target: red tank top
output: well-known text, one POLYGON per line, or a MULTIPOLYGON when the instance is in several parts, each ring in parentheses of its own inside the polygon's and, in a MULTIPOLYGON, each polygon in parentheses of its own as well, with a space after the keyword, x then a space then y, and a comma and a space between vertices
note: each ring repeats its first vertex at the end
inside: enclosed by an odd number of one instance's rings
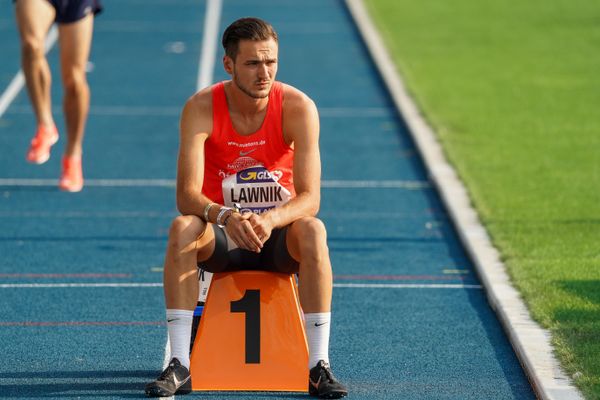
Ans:
POLYGON ((285 143, 282 126, 282 112, 283 88, 281 82, 275 82, 270 92, 266 114, 261 127, 254 133, 244 136, 237 133, 234 128, 229 113, 223 81, 212 86, 213 129, 210 136, 205 143, 205 160, 204 179, 202 193, 213 201, 223 204, 222 182, 224 178, 241 170, 254 166, 261 165, 270 171, 271 175, 278 178, 278 182, 295 196, 292 173, 293 163, 293 149, 285 143))

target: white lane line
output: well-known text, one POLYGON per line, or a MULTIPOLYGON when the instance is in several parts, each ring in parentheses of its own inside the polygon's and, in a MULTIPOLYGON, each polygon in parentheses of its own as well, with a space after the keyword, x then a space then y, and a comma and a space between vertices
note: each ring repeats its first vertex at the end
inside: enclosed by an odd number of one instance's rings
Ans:
POLYGON ((161 287, 164 285, 161 283, 67 283, 39 284, 33 283, 31 284, 0 284, 0 288, 83 288, 81 287, 90 288, 102 288, 109 287, 113 288, 130 287, 161 287))
MULTIPOLYGON (((57 212, 47 211, 0 211, 0 218, 152 218, 171 217, 177 214, 174 210, 171 212, 139 211, 116 211, 98 212, 76 211, 57 212)), ((387 213, 381 215, 388 215, 387 213)))
MULTIPOLYGON (((99 105, 91 107, 89 112, 91 115, 108 116, 179 116, 182 107, 172 106, 116 106, 99 105)), ((318 107, 320 118, 372 118, 393 117, 396 112, 392 108, 346 107, 318 107)), ((7 112, 9 114, 31 114, 33 110, 28 106, 23 105, 11 107, 7 112)), ((58 115, 62 114, 62 110, 58 109, 53 112, 58 115)))
MULTIPOLYGON (((8 289, 15 288, 21 289, 28 288, 135 288, 149 288, 162 287, 163 283, 34 283, 28 284, 14 283, 12 284, 0 284, 0 288, 8 289)), ((339 288, 383 288, 406 289, 481 289, 482 285, 464 284, 389 284, 367 283, 334 283, 332 287, 339 288)))
POLYGON ((213 74, 217 51, 218 35, 222 5, 222 0, 208 0, 204 24, 204 30, 202 46, 200 54, 200 65, 196 89, 200 90, 210 85, 213 80, 213 74))
MULTIPOLYGON (((1 118, 12 102, 17 96, 23 87, 25 82, 23 73, 20 68, 0 98, 0 116, 1 118)), ((56 41, 58 36, 58 32, 56 26, 53 26, 50 30, 46 38, 45 43, 45 51, 46 53, 52 48, 56 41)))
MULTIPOLYGON (((0 211, 0 218, 48 218, 52 219, 69 218, 109 218, 113 219, 128 218, 170 218, 178 214, 174 209, 172 212, 136 211, 93 212, 81 211, 51 212, 53 211, 0 211)), ((382 213, 382 215, 390 215, 387 213, 382 213)))
MULTIPOLYGON (((123 33, 158 33, 181 34, 196 34, 198 31, 198 26, 194 24, 183 24, 176 21, 150 21, 128 20, 123 19, 116 21, 102 21, 94 26, 94 32, 100 32, 123 33)), ((141 5, 146 5, 147 1, 140 2, 141 5)), ((168 0, 169 3, 173 3, 173 0, 168 0)))
POLYGON ((389 188, 412 189, 421 189, 430 188, 429 182, 425 181, 388 180, 377 181, 373 180, 325 180, 321 184, 322 188, 389 188))
MULTIPOLYGON (((161 179, 86 179, 86 186, 109 187, 175 187, 175 180, 161 179)), ((55 186, 58 181, 54 179, 0 179, 0 186, 10 186, 39 187, 55 186)))
POLYGON ((336 288, 383 288, 406 289, 482 289, 482 285, 464 284, 377 284, 367 283, 363 284, 359 283, 335 283, 332 285, 336 288))
POLYGON ((0 98, 0 117, 3 115, 10 104, 16 97, 24 85, 24 76, 22 70, 19 70, 10 83, 0 98))
MULTIPOLYGON (((142 32, 153 33, 157 32, 164 33, 187 33, 194 34, 198 32, 198 27, 193 24, 184 24, 173 21, 149 21, 143 22, 136 20, 121 19, 117 21, 104 21, 93 29, 99 32, 107 32, 118 33, 129 32, 144 33, 142 32)), ((332 23, 289 23, 287 22, 277 27, 277 32, 281 35, 285 33, 287 35, 312 35, 310 36, 341 33, 346 33, 347 30, 335 28, 332 23)), ((153 3, 166 4, 174 3, 174 0, 165 0, 163 1, 156 1, 153 3)), ((146 5, 148 0, 136 2, 146 5)), ((272 4, 279 5, 280 1, 277 1, 272 4)), ((3 25, 0 20, 0 27, 3 25)), ((123 1, 119 0, 119 3, 123 1)))
MULTIPOLYGON (((383 180, 379 181, 373 180, 324 180, 320 183, 322 188, 333 189, 358 189, 381 188, 392 188, 413 190, 428 189, 432 186, 427 181, 413 180, 383 180)), ((175 180, 163 179, 86 179, 86 186, 91 187, 163 187, 174 188, 176 184, 175 180)), ((9 178, 5 179, 0 179, 0 187, 8 187, 12 186, 23 187, 54 187, 57 182, 55 179, 12 179, 9 178)))
POLYGON ((396 112, 392 108, 378 107, 318 107, 319 117, 332 118, 338 117, 349 118, 390 117, 395 116, 396 112))
MULTIPOLYGON (((179 116, 182 107, 158 106, 92 106, 89 111, 89 114, 93 115, 110 116, 179 116)), ((32 112, 29 106, 19 106, 11 107, 7 114, 31 114, 32 112)), ((53 113, 58 115, 62 114, 62 109, 58 109, 53 111, 53 113)))

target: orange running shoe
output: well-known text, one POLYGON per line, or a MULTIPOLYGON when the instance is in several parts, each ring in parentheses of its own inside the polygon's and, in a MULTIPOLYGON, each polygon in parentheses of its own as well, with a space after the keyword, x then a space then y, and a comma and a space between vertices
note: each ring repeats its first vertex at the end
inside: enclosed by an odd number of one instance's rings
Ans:
POLYGON ((81 157, 79 156, 71 157, 63 156, 62 163, 62 172, 59 183, 59 188, 64 191, 73 192, 78 192, 82 190, 84 182, 82 172, 81 157))
POLYGON ((50 152, 51 146, 57 142, 59 137, 58 131, 54 125, 49 128, 44 125, 40 124, 33 139, 31 140, 31 144, 26 156, 26 160, 31 163, 38 164, 44 164, 50 157, 50 152))

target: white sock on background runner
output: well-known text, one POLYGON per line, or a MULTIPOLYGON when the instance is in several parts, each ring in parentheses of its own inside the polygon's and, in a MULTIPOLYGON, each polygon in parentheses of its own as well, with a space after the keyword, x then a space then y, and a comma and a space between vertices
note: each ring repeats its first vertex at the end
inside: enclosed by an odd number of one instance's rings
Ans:
POLYGON ((331 315, 330 311, 325 313, 309 313, 304 315, 305 319, 305 328, 309 350, 309 370, 317 364, 319 360, 323 360, 329 364, 328 350, 330 333, 331 315))
POLYGON ((167 309, 166 313, 167 317, 167 324, 170 341, 171 353, 171 358, 177 358, 183 366, 189 369, 190 363, 189 353, 191 337, 191 330, 194 310, 189 310, 167 309))

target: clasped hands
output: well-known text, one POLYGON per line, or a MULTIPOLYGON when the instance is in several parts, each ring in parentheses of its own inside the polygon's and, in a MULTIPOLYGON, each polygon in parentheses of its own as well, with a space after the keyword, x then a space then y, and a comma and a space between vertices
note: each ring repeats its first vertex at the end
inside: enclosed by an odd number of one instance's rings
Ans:
POLYGON ((271 222, 266 214, 259 215, 252 212, 238 213, 236 212, 231 215, 225 227, 226 231, 229 236, 236 244, 240 248, 258 253, 260 252, 264 244, 270 237, 273 227, 271 222))

